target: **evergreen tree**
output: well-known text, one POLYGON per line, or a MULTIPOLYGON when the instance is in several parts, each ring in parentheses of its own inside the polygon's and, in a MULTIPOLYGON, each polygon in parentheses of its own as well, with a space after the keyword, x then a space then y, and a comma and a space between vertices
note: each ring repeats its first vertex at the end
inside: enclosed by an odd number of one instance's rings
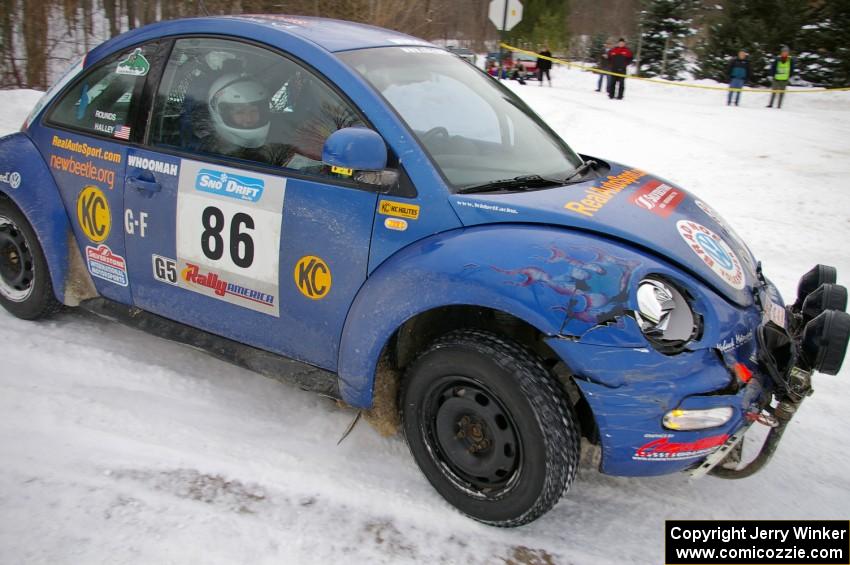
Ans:
POLYGON ((547 42, 553 52, 563 49, 568 43, 568 34, 566 25, 568 9, 568 0, 523 0, 523 18, 507 35, 508 42, 516 45, 529 47, 536 50, 538 46, 547 42))
POLYGON ((684 39, 696 34, 696 30, 691 27, 693 13, 696 6, 695 0, 650 0, 641 14, 642 45, 640 66, 640 74, 647 76, 660 76, 667 79, 677 80, 686 67, 684 39))
POLYGON ((595 34, 591 39, 591 43, 588 52, 588 60, 595 63, 605 51, 605 44, 608 40, 608 35, 599 33, 601 34, 595 34))
POLYGON ((808 23, 801 28, 799 51, 797 58, 797 72, 804 79, 813 83, 833 87, 842 87, 850 85, 850 3, 837 0, 833 0, 814 5, 807 14, 808 23))
POLYGON ((724 8, 709 26, 707 38, 697 48, 698 60, 697 77, 709 78, 724 82, 728 81, 727 70, 729 62, 739 50, 744 49, 750 54, 751 83, 769 85, 771 64, 784 44, 791 48, 793 58, 803 28, 806 22, 809 0, 736 0, 726 3, 724 8))

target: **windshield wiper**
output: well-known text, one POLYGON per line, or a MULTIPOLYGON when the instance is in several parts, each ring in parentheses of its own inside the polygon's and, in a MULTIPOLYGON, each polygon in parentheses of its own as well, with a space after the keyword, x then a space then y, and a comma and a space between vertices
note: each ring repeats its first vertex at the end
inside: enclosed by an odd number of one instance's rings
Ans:
POLYGON ((563 184, 562 181, 546 178, 539 175, 522 175, 516 177, 491 181, 482 184, 467 186, 458 190, 457 193, 465 194, 501 190, 517 190, 557 185, 563 184))
POLYGON ((562 182, 566 183, 573 179, 577 177, 582 178, 586 172, 592 169, 595 169, 598 164, 595 160, 589 159, 591 160, 586 161, 581 165, 562 182))

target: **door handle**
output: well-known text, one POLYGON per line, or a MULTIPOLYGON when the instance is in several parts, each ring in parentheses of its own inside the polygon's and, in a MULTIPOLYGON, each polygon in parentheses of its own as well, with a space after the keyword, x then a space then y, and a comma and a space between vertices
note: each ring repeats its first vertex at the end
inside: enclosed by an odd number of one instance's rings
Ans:
POLYGON ((161 191, 161 185, 159 182, 146 180, 138 177, 127 177, 126 184, 136 189, 141 192, 146 192, 151 194, 161 191))

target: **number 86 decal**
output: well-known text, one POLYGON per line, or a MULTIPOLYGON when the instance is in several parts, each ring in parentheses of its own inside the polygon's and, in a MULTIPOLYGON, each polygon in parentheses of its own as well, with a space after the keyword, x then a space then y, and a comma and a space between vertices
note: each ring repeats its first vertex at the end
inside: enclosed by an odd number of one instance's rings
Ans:
MULTIPOLYGON (((229 248, 230 258, 235 265, 242 268, 249 268, 254 262, 254 242, 249 232, 253 231, 255 226, 253 218, 248 214, 240 212, 233 215, 230 222, 229 233, 229 248)), ((208 206, 203 210, 202 217, 203 231, 201 235, 201 245, 203 253, 208 259, 216 261, 222 258, 225 250, 225 242, 222 233, 225 229, 225 218, 223 212, 215 206, 208 206)))

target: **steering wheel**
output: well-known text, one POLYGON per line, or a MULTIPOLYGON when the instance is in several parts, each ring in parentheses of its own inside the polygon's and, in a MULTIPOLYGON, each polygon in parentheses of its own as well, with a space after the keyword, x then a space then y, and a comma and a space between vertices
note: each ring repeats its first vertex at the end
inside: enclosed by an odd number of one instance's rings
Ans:
POLYGON ((423 144, 428 145, 430 141, 435 140, 439 138, 443 138, 447 140, 450 138, 448 130, 442 126, 437 126, 430 129, 426 132, 422 136, 421 140, 423 144))

